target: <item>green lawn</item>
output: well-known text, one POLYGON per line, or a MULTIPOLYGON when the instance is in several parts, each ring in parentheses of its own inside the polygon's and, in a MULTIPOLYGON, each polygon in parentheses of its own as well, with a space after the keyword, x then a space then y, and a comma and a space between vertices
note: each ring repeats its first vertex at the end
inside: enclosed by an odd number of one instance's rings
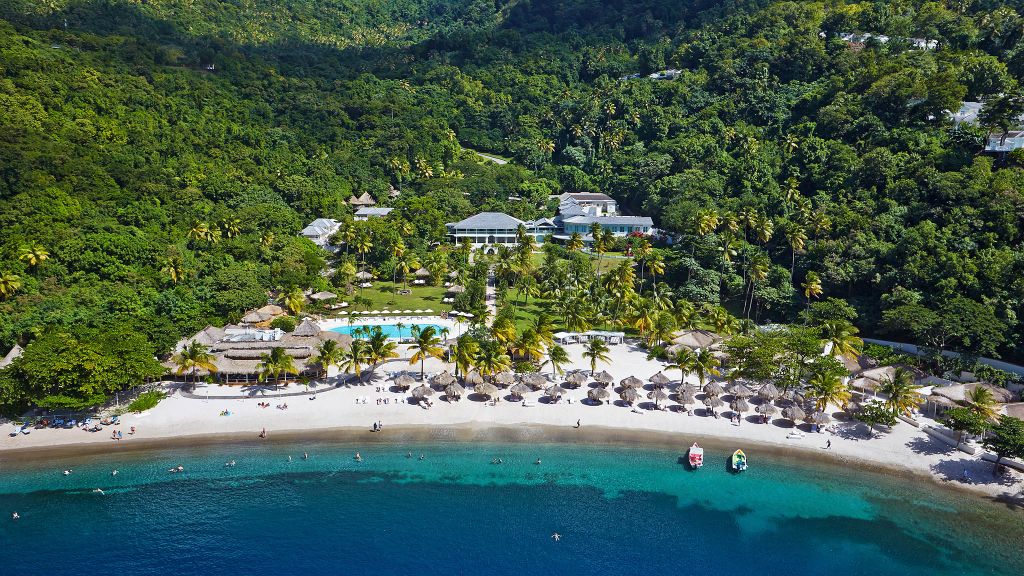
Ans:
POLYGON ((352 296, 343 296, 339 299, 348 302, 352 305, 344 310, 350 311, 355 310, 366 310, 399 309, 403 310, 432 309, 435 313, 450 309, 451 304, 442 304, 441 299, 445 296, 446 288, 442 286, 415 286, 410 284, 408 288, 412 293, 408 295, 401 295, 397 292, 405 288, 401 282, 396 284, 389 281, 377 281, 372 288, 357 289, 352 296), (356 305, 354 299, 357 295, 371 300, 370 306, 356 305))
MULTIPOLYGON (((601 259, 600 269, 603 274, 618 266, 624 260, 630 259, 621 252, 606 252, 601 259)), ((544 261, 544 254, 540 252, 535 252, 532 257, 535 267, 540 267, 544 261)), ((595 254, 589 254, 594 264, 595 269, 597 269, 598 256, 595 254)))

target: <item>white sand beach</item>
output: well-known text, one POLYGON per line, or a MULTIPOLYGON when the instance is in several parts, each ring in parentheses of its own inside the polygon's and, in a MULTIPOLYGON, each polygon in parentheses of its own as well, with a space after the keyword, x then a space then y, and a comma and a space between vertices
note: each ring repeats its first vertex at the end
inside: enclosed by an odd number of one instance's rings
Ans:
MULTIPOLYGON (((997 497, 1018 498, 1024 485, 1021 475, 1015 472, 999 479, 992 475, 993 464, 953 448, 902 421, 890 431, 868 439, 866 427, 860 423, 834 419, 834 432, 807 433, 801 438, 791 438, 792 424, 776 415, 771 423, 761 424, 754 413, 747 414, 739 426, 726 417, 706 417, 699 401, 693 415, 687 415, 670 399, 666 404, 674 409, 657 411, 644 396, 635 411, 617 401, 617 393, 600 405, 584 403, 588 384, 569 391, 569 396, 553 404, 539 391, 527 395, 527 405, 507 400, 508 390, 501 391, 502 400, 495 404, 472 397, 449 403, 439 391, 431 398, 433 405, 429 410, 411 402, 409 392, 394 392, 386 373, 404 371, 419 373, 419 366, 397 359, 378 368, 364 383, 346 384, 311 395, 299 384, 276 390, 199 384, 193 394, 184 394, 172 384, 170 396, 149 412, 121 415, 122 440, 111 440, 111 426, 93 434, 82 429, 39 429, 27 435, 9 436, 7 427, 0 439, 0 459, 34 453, 43 448, 63 447, 63 451, 87 444, 110 446, 110 451, 137 442, 206 437, 250 437, 255 441, 263 428, 269 434, 322 433, 337 430, 370 430, 375 422, 382 422, 384 439, 390 427, 539 427, 575 428, 577 422, 590 433, 594 429, 676 434, 681 455, 694 439, 712 437, 745 449, 756 467, 758 446, 817 457, 831 457, 843 465, 867 464, 930 477, 936 481, 997 497)), ((598 365, 619 380, 633 375, 645 381, 664 367, 662 362, 647 360, 645 352, 625 344, 611 346, 611 363, 598 365)), ((572 368, 589 369, 580 345, 567 346, 572 368)), ((425 364, 427 375, 454 367, 432 359, 425 364)), ((674 387, 680 376, 678 371, 666 372, 674 387)), ((696 376, 689 375, 686 382, 697 384, 696 376)), ((924 417, 921 424, 937 425, 924 417)))

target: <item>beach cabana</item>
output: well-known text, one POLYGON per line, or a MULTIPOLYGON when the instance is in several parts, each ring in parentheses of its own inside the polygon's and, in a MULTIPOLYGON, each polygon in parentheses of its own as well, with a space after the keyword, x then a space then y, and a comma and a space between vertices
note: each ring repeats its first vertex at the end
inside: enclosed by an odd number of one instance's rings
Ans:
POLYGON ((493 398, 497 396, 498 390, 495 386, 489 383, 482 383, 474 386, 474 391, 479 395, 493 398))
POLYGON ((667 385, 671 381, 661 370, 650 377, 649 380, 654 385, 659 387, 667 385))
POLYGON ((619 394, 621 400, 628 404, 632 404, 637 401, 639 397, 639 393, 633 388, 627 387, 619 394))
POLYGON ((432 388, 425 384, 422 384, 411 390, 412 397, 418 400, 421 400, 433 395, 434 391, 432 388))
POLYGON ((414 378, 408 374, 403 373, 394 377, 393 381, 396 387, 402 390, 406 390, 410 388, 415 382, 414 378))
POLYGON ((512 385, 515 381, 515 376, 512 372, 508 371, 502 371, 495 375, 494 380, 496 384, 502 387, 512 385))
POLYGON ((753 395, 752 390, 743 384, 737 383, 730 388, 730 392, 734 397, 739 398, 748 398, 753 395))
POLYGON ((446 398, 450 401, 453 399, 460 399, 465 392, 463 387, 456 382, 455 382, 445 387, 444 391, 446 398))
POLYGON ((443 389, 456 382, 456 378, 446 370, 433 376, 430 380, 430 383, 443 389))
POLYGON ((831 418, 825 413, 821 411, 817 411, 805 417, 805 421, 811 424, 818 425, 818 426, 825 425, 831 422, 831 418))
POLYGON ((600 383, 605 384, 611 384, 614 380, 613 376, 608 372, 603 370, 593 376, 594 380, 600 383))
POLYGON ((546 395, 553 399, 557 399, 562 397, 566 393, 565 389, 558 385, 553 385, 545 391, 546 395))
POLYGON ((483 378, 477 370, 473 370, 464 376, 464 383, 469 386, 476 386, 484 382, 483 378))
POLYGON ((555 332, 553 336, 554 341, 559 344, 572 344, 577 342, 578 338, 577 334, 573 333, 565 332, 555 332))
POLYGON ((588 378, 586 374, 581 371, 577 371, 568 374, 565 379, 567 383, 577 386, 584 384, 588 378))
POLYGON ((772 402, 781 395, 779 391, 773 384, 769 383, 764 385, 758 390, 757 397, 766 402, 772 402))
POLYGON ((634 376, 630 376, 620 381, 620 385, 625 388, 640 388, 643 386, 643 382, 638 378, 634 376))
POLYGON ((601 387, 596 387, 598 388, 593 388, 588 391, 587 395, 590 400, 597 402, 602 402, 607 399, 610 395, 606 389, 601 387))
POLYGON ((782 412, 782 417, 792 421, 794 425, 798 422, 803 420, 806 416, 805 412, 801 409, 799 405, 794 404, 783 409, 782 412))
POLYGON ((703 401, 704 405, 709 408, 716 408, 720 407, 724 405, 724 401, 716 396, 707 396, 703 401))
POLYGON ((547 383, 547 379, 544 375, 537 373, 529 373, 522 376, 520 379, 522 383, 527 385, 534 389, 539 389, 547 383))
POLYGON ((709 396, 714 396, 716 397, 722 395, 723 389, 721 385, 717 382, 712 381, 704 385, 703 390, 704 393, 709 396))
POLYGON ((654 400, 656 406, 660 407, 662 402, 668 399, 668 395, 660 388, 656 388, 646 395, 648 399, 654 400))
POLYGON ((730 406, 731 409, 738 414, 741 414, 750 411, 750 407, 747 401, 742 398, 733 401, 730 406))
POLYGON ((524 383, 520 382, 513 385, 510 389, 510 393, 514 396, 519 398, 523 398, 527 393, 532 392, 532 388, 524 383))

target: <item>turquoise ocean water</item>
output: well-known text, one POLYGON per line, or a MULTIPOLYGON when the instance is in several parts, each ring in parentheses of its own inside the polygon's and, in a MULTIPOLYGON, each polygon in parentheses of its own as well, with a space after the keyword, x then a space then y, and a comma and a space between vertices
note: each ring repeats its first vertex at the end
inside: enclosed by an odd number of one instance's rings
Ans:
POLYGON ((690 472, 679 462, 680 451, 572 445, 470 444, 353 445, 318 443, 229 446, 0 464, 0 574, 95 573, 200 575, 215 574, 458 574, 507 575, 550 574, 735 575, 764 574, 958 575, 1022 573, 1020 547, 1024 539, 1024 514, 1007 507, 917 482, 857 470, 845 465, 802 465, 748 451, 752 468, 739 476, 726 471, 726 453, 708 450, 704 469, 690 472), (186 471, 174 475, 166 470, 180 464, 186 471), (354 450, 360 450, 363 462, 353 461, 354 450))

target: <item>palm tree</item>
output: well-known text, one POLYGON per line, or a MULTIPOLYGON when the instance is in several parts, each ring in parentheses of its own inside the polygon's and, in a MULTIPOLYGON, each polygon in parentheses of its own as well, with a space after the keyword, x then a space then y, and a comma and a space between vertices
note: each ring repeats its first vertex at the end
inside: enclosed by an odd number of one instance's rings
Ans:
POLYGON ((372 239, 370 235, 367 231, 360 229, 355 238, 354 243, 354 247, 361 257, 361 264, 365 266, 365 256, 373 247, 372 239))
POLYGON ((209 232, 209 227, 205 222, 195 221, 192 225, 187 234, 188 238, 195 241, 202 240, 206 238, 209 232))
POLYGON ((552 346, 554 341, 553 332, 553 326, 551 320, 547 315, 542 313, 534 317, 533 322, 530 327, 537 335, 541 342, 546 346, 552 346))
POLYGON ((397 344, 387 338, 380 326, 376 326, 371 329, 369 336, 366 341, 368 349, 368 359, 371 364, 376 365, 389 359, 398 357, 397 344))
POLYGON ((851 397, 851 393, 847 385, 843 383, 839 375, 834 373, 825 372, 812 375, 808 381, 811 396, 815 399, 815 410, 824 411, 829 404, 845 409, 851 397))
POLYGON ((504 347, 508 348, 516 338, 517 332, 514 323, 506 316, 498 316, 494 321, 491 328, 491 333, 495 340, 499 342, 504 347))
POLYGON ((398 332, 398 337, 400 341, 402 338, 402 331, 406 326, 404 322, 399 321, 395 325, 396 329, 398 332))
POLYGON ((276 238, 275 234, 271 231, 266 231, 261 235, 260 242, 261 246, 268 248, 272 246, 276 238))
POLYGON ((606 253, 608 248, 606 235, 602 227, 598 222, 593 222, 590 227, 590 233, 593 239, 592 244, 592 250, 598 254, 598 261, 596 269, 596 279, 595 290, 601 284, 601 279, 603 255, 606 253))
POLYGON ((515 355, 521 358, 525 358, 531 361, 536 361, 543 357, 544 353, 544 346, 536 332, 529 328, 526 328, 512 346, 512 350, 515 355))
POLYGON ((297 374, 298 372, 294 364, 294 360, 282 347, 274 347, 267 353, 262 354, 260 362, 257 367, 259 373, 258 378, 259 381, 266 381, 268 376, 273 376, 275 381, 279 378, 281 374, 297 374))
POLYGON ((637 298, 631 304, 631 312, 628 318, 629 325, 639 331, 644 338, 653 327, 657 317, 658 310, 650 300, 645 298, 637 298))
POLYGON ((988 422, 996 422, 998 415, 998 407, 992 392, 987 388, 980 386, 976 386, 967 393, 965 399, 969 407, 976 413, 988 422))
POLYGON ((774 234, 774 222, 766 215, 763 214, 758 216, 757 220, 754 226, 757 238, 757 240, 762 244, 769 242, 774 234))
POLYGON ((475 365, 476 359, 479 353, 480 349, 479 343, 469 335, 463 335, 456 341, 454 359, 456 371, 456 375, 462 374, 466 374, 471 367, 475 365))
POLYGON ((403 276, 403 284, 405 289, 408 289, 408 272, 420 268, 420 263, 414 254, 404 253, 397 261, 395 267, 395 272, 401 272, 403 276))
POLYGON ((924 400, 922 396, 918 391, 919 387, 914 382, 912 373, 905 368, 899 367, 894 370, 893 375, 882 382, 878 391, 886 395, 885 405, 895 413, 910 415, 911 410, 921 405, 924 400))
POLYGON ((215 357, 209 353, 208 347, 201 343, 195 341, 191 341, 177 354, 174 356, 173 360, 177 366, 176 374, 180 375, 191 373, 193 377, 199 369, 204 369, 213 374, 217 369, 214 363, 215 357))
POLYGON ((321 366, 325 377, 331 366, 339 365, 343 356, 343 351, 336 340, 325 340, 318 348, 315 361, 321 366))
POLYGON ((552 375, 557 377, 564 372, 561 367, 569 362, 568 352, 561 345, 550 345, 547 350, 548 358, 547 362, 544 364, 549 364, 552 368, 552 375))
POLYGON ((421 179, 425 180, 431 178, 433 175, 433 169, 427 160, 419 156, 415 161, 416 169, 418 174, 421 179))
POLYGON ((567 248, 572 252, 577 252, 583 249, 584 244, 582 236, 577 232, 573 232, 567 244, 567 248))
POLYGON ((429 357, 443 359, 444 354, 444 350, 440 345, 441 341, 436 334, 436 329, 432 326, 428 326, 414 334, 415 342, 409 346, 409 350, 415 351, 409 362, 410 364, 421 363, 421 380, 423 379, 425 371, 425 360, 429 357))
POLYGON ((365 340, 358 339, 354 339, 351 343, 349 348, 343 353, 340 366, 347 373, 354 374, 360 382, 362 379, 362 366, 368 362, 369 356, 369 347, 365 340))
POLYGON ((674 316, 669 312, 665 310, 661 310, 657 314, 653 325, 649 333, 648 344, 660 345, 671 338, 672 334, 676 331, 677 327, 674 316))
POLYGON ((716 375, 720 375, 719 367, 720 363, 719 359, 712 354, 709 350, 703 349, 696 354, 692 371, 697 374, 701 387, 705 384, 706 379, 710 376, 716 375))
POLYGON ((602 362, 606 363, 610 362, 609 348, 606 342, 599 338, 593 338, 587 341, 583 354, 583 357, 589 360, 592 375, 595 372, 598 362, 602 362))
POLYGON ((39 245, 35 245, 31 246, 24 246, 19 249, 19 260, 25 262, 30 267, 36 267, 40 265, 49 258, 49 253, 46 249, 39 245))
POLYGON ((305 295, 302 289, 294 285, 281 293, 279 297, 279 300, 292 314, 297 315, 301 312, 305 301, 305 295))
POLYGON ((647 259, 653 252, 650 242, 647 238, 641 237, 634 242, 632 249, 633 258, 640 266, 640 291, 642 292, 644 280, 644 273, 647 259))
POLYGON ((476 367, 482 376, 492 376, 500 372, 507 370, 511 367, 511 359, 505 352, 505 348, 498 342, 494 340, 484 340, 481 344, 476 360, 476 367))
POLYGON ((224 236, 228 238, 232 238, 241 234, 241 223, 239 219, 235 218, 227 218, 222 221, 220 227, 224 236))
POLYGON ((186 273, 180 256, 175 255, 165 260, 161 272, 165 273, 174 284, 184 279, 186 273))
POLYGON ((805 277, 805 281, 802 286, 808 308, 812 298, 816 298, 821 296, 823 292, 821 279, 818 273, 810 270, 805 277))
POLYGON ((835 320, 826 322, 821 325, 820 330, 824 346, 832 345, 831 356, 843 356, 855 358, 859 356, 863 346, 863 340, 857 336, 858 329, 847 321, 835 320))
POLYGON ((695 371, 697 366, 697 360, 698 356, 691 350, 681 346, 670 358, 671 363, 665 366, 666 369, 679 369, 681 373, 680 383, 684 382, 686 374, 695 371))
POLYGON ((790 277, 791 283, 793 278, 795 267, 795 254, 804 249, 807 239, 806 231, 803 227, 797 224, 791 224, 786 231, 786 237, 791 249, 791 272, 790 277))

